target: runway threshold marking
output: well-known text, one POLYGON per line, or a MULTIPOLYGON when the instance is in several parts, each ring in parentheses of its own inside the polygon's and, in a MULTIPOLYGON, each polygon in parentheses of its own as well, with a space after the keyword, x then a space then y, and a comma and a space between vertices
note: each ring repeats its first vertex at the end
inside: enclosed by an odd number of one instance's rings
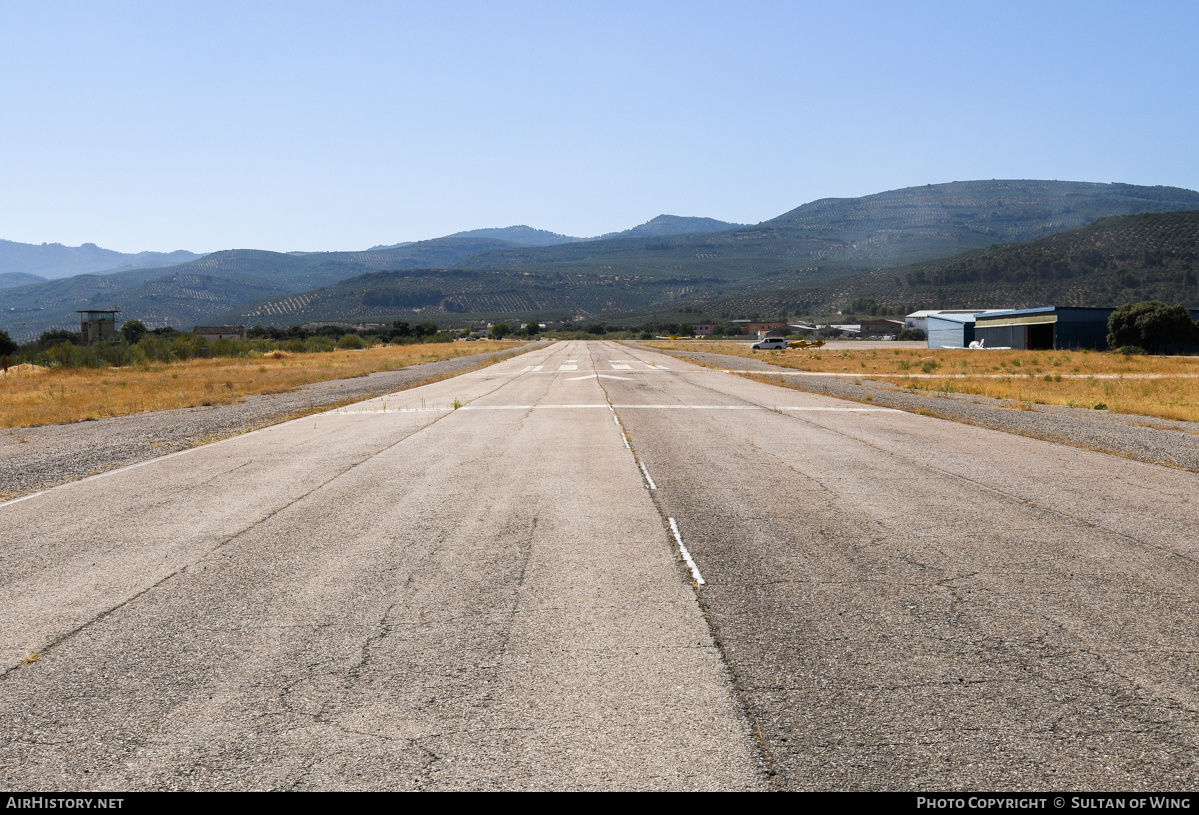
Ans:
POLYGON ((590 379, 608 379, 617 380, 632 381, 627 377, 605 374, 593 373, 595 374, 587 374, 582 376, 569 378, 565 381, 580 381, 590 379))
POLYGON ((669 517, 668 520, 671 531, 676 541, 684 560, 691 572, 697 584, 702 585, 706 583, 692 557, 683 542, 676 521, 673 517, 669 517))

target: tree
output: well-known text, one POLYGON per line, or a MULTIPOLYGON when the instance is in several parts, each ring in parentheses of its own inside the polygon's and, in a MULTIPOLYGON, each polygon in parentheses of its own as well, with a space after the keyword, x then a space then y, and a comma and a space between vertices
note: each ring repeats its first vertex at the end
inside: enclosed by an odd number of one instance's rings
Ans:
POLYGON ((408 322, 404 321, 395 321, 393 324, 390 336, 393 338, 406 338, 412 335, 412 330, 408 322))
POLYGON ((490 334, 494 339, 502 339, 510 333, 510 329, 508 325, 502 322, 491 325, 490 334))
POLYGON ((0 357, 7 358, 18 350, 19 346, 10 336, 7 330, 0 330, 0 357))
POLYGON ((77 345, 81 344, 81 336, 79 332, 73 332, 61 329, 59 330, 51 330, 45 331, 41 334, 36 342, 40 349, 45 350, 59 344, 66 343, 77 345))
POLYGON ((127 344, 135 346, 148 331, 147 327, 139 320, 128 320, 123 324, 120 330, 122 337, 127 344))
POLYGON ((529 320, 526 324, 526 335, 531 338, 538 334, 540 329, 539 322, 536 320, 529 320))
POLYGON ((694 325, 689 323, 681 323, 678 328, 678 335, 685 336, 693 336, 695 333, 694 325))
POLYGON ((1184 306, 1171 306, 1159 301, 1145 301, 1126 305, 1114 310, 1108 321, 1109 333, 1107 339, 1109 346, 1114 349, 1129 346, 1139 347, 1152 354, 1166 351, 1170 345, 1177 345, 1179 350, 1199 340, 1199 329, 1184 306))

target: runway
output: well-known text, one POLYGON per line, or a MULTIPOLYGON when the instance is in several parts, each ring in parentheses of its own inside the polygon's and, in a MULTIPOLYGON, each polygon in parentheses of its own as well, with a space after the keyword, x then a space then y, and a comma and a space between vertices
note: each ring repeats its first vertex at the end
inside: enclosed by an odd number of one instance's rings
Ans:
POLYGON ((614 342, 560 342, 476 372, 312 416, 0 504, 0 779, 8 789, 994 789, 1190 787, 1196 780, 1196 542, 1196 475, 1008 434, 767 385, 614 342))

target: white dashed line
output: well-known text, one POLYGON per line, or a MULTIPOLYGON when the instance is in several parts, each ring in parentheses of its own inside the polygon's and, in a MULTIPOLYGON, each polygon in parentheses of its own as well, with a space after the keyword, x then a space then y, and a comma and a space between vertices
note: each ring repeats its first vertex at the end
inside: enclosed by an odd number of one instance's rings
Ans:
POLYGON ((691 572, 697 584, 704 586, 705 582, 689 552, 682 541, 681 536, 674 517, 668 518, 669 525, 684 560, 691 572))
POLYGON ((657 490, 657 486, 652 479, 644 463, 642 462, 638 462, 649 487, 652 490, 657 490))

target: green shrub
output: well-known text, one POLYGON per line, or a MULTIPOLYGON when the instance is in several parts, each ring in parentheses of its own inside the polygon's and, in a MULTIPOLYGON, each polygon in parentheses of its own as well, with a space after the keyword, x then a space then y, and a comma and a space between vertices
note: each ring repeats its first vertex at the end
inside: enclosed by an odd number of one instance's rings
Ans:
POLYGON ((338 349, 349 350, 358 350, 365 348, 365 343, 360 335, 353 333, 347 333, 342 336, 337 345, 338 349))
POLYGON ((1163 352, 1175 345, 1180 349, 1196 342, 1199 331, 1184 306, 1171 306, 1159 301, 1145 301, 1126 305, 1117 309, 1110 315, 1108 323, 1109 333, 1107 338, 1109 347, 1118 349, 1127 346, 1137 346, 1152 354, 1163 352))

